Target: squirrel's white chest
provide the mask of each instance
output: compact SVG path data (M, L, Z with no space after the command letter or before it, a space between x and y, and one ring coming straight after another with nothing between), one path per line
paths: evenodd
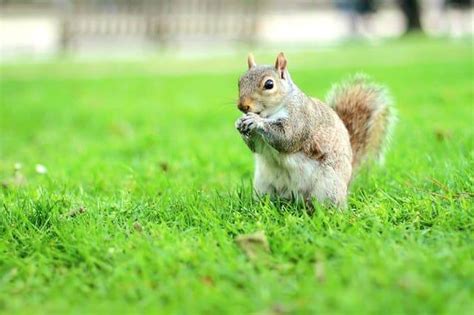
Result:
M302 153L284 154L280 153L268 146L264 146L260 152L255 155L255 171L254 186L257 193L275 195L284 198L291 198L296 196L300 196L306 198L312 195L315 183L321 175L321 167L319 162L308 157Z

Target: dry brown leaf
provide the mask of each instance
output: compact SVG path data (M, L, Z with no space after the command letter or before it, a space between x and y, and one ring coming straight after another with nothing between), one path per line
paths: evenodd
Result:
M436 139L441 142L444 141L449 140L452 138L453 134L451 130L437 129L434 132Z
M15 174L11 177L6 179L1 182L1 186L6 189L11 188L23 186L26 182L26 177L19 171L15 171Z
M159 165L160 169L164 172L167 172L169 169L169 164L166 162L163 162L159 163Z
M210 276L205 276L201 278L201 282L207 286L213 287L215 284L215 283L212 277Z
M143 228L141 224L138 222L134 222L133 224L133 228L136 229L134 230L140 233L143 232Z
M82 214L86 212L86 208L82 206L79 206L81 207L71 209L66 215L66 217L76 217L78 215Z
M257 260L263 255L270 253L270 247L264 231L259 231L249 234L241 235L237 236L236 241L240 248L242 249L249 259L253 260Z

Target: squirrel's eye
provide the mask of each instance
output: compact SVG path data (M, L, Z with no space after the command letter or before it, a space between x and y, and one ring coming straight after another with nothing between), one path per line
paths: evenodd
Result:
M264 89L269 90L273 88L274 87L274 83L273 80L269 79L270 80L265 81L264 85Z

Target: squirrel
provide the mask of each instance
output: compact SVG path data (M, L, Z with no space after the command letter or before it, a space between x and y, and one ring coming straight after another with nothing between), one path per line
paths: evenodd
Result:
M257 196L269 195L270 197L288 200L304 200L311 208L313 199L320 203L342 208L347 206L348 189L351 181L362 164L371 159L377 159L381 162L396 119L394 108L386 88L372 83L367 76L359 74L342 83L334 85L328 95L326 102L308 96L298 88L292 80L287 67L287 60L283 53L279 53L274 66L256 64L251 53L248 57L248 71L240 77L238 85L239 90L238 109L245 114L236 121L235 126L244 141L255 156L254 190Z

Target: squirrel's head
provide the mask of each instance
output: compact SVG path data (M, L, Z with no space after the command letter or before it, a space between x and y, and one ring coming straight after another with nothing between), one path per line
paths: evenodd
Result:
M287 60L282 52L276 58L275 66L257 65L251 53L248 57L248 71L239 79L239 92L238 109L245 113L251 112L259 114L265 117L270 115L282 105L284 99L292 87L292 82L287 69Z

